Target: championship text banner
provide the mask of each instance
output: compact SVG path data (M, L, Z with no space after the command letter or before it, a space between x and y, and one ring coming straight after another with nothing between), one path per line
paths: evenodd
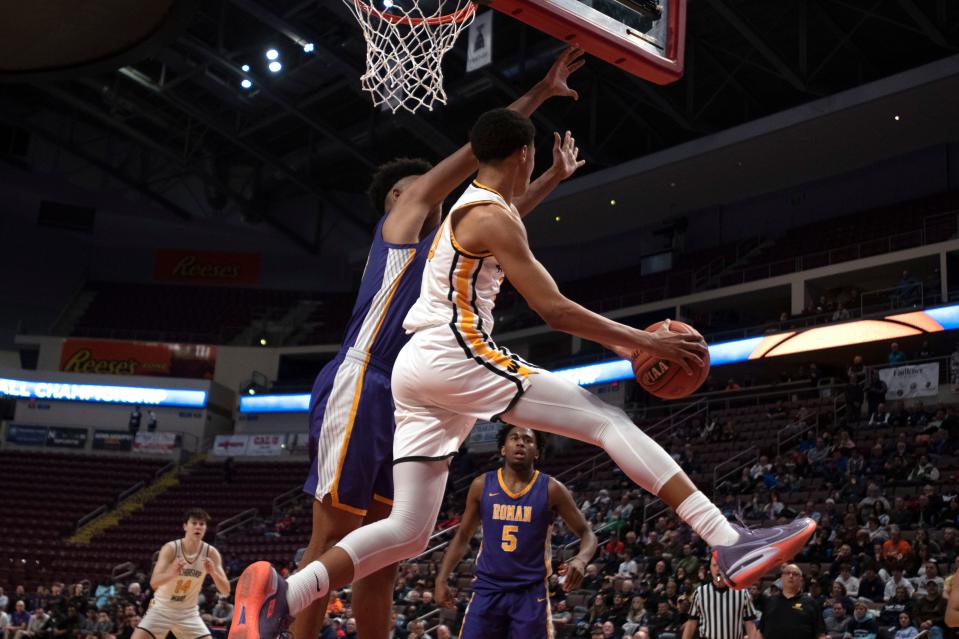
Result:
M165 281L217 284L256 284L259 279L261 264L260 255L255 253L215 252L170 250L157 250L155 256L154 280Z
M74 373L156 376L203 379L213 379L217 354L217 347L208 345L81 339L65 339L61 351L60 371Z

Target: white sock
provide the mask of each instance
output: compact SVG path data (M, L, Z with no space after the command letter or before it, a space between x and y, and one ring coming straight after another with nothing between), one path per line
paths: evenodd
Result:
M326 595L329 589L329 579L326 567L318 561L314 561L287 579L287 600L290 610L290 614L294 616L309 606L313 601Z
M710 546L727 546L736 543L739 539L739 535L715 505L700 491L696 491L684 500L676 510L677 515L682 519Z

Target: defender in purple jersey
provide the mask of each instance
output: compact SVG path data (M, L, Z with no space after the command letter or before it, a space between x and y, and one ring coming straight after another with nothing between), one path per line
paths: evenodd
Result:
M434 167L422 160L400 159L383 165L374 176L369 191L370 200L383 217L377 225L357 297L341 349L317 376L310 401L311 469L303 490L314 497L312 536L299 565L306 566L351 531L389 515L392 502L392 444L395 425L390 380L396 355L409 338L400 325L418 295L424 265L440 221L442 202L479 167L469 143ZM364 611L357 621L360 636L373 639L388 636L395 566L390 566L355 583L353 589L354 607ZM527 116L553 96L579 97L567 84L568 77L584 64L579 50L570 47L559 56L544 79L509 107ZM296 637L315 637L321 629L327 602L326 596L298 614L291 629ZM524 207L530 211L566 176L561 167L547 171L532 187Z
M534 469L543 443L543 434L523 427L504 425L498 433L498 443L505 465L478 477L471 484L462 521L443 558L436 580L436 597L439 604L451 608L455 605L447 582L452 572L462 559L477 528L482 524L483 540L476 561L476 574L459 639L482 639L491 637L539 639L553 638L547 580L551 571L550 529L556 516L562 517L569 529L580 538L580 552L566 564L563 587L567 592L576 589L582 580L587 563L595 553L597 545L596 537L563 484Z

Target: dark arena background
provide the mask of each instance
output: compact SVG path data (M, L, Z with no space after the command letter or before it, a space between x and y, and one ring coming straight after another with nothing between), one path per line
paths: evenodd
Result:
M401 156L439 161L462 145L479 114L511 103L542 78L565 43L497 8L483 6L441 63L447 103L414 112L373 105L361 82L368 47L355 17L342 0L178 0L70 2L48 1L0 6L0 619L9 639L130 639L152 596L148 582L159 547L182 534L182 513L197 505L213 516L205 539L218 548L233 585L248 563L267 559L285 576L310 537L312 497L301 490L309 467L308 406L314 377L339 351L378 218L364 192L377 165ZM691 0L662 4L685 12L684 57L663 78L600 59L601 43L587 47L586 64L568 81L580 99L553 98L535 113L537 174L550 166L553 131L573 131L586 163L526 219L531 246L568 298L639 329L668 317L693 325L710 343L711 376L691 397L665 402L642 392L628 364L596 344L550 330L507 282L497 302L495 340L531 362L564 375L624 411L675 458L727 517L758 527L809 515L819 530L795 560L804 573L804 586L830 623L834 606L864 599L881 637L897 637L902 610L932 639L954 636L941 615L959 551L959 4L945 0ZM660 500L636 487L601 449L551 436L538 467L567 484L601 543L580 589L564 593L558 572L547 578L554 636L681 638L693 590L708 579L708 549ZM456 608L438 608L432 596L440 559L458 525L471 479L501 464L494 423L480 421L453 462L444 503L427 551L399 565L391 637L456 637L470 597L479 538L454 572ZM199 609L214 638L227 637L233 606L206 581ZM356 637L350 588L335 592L321 637ZM577 551L576 537L558 522L550 539L554 571ZM750 592L758 609L783 586L774 570ZM487 59L469 50L482 23ZM17 602L40 623L17 627Z

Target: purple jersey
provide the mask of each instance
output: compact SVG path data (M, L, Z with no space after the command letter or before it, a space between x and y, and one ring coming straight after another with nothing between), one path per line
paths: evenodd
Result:
M381 235L385 215L377 225L355 303L342 345L342 351L353 348L366 352L390 370L400 350L409 338L402 326L407 313L419 296L423 270L436 229L417 243L407 244L395 244L386 242Z
M482 521L483 541L477 561L474 590L506 590L524 588L544 582L550 571L550 532L554 516L549 504L548 488L550 477L537 471L528 485L518 493L511 493L502 478L502 469L486 473L480 507Z

